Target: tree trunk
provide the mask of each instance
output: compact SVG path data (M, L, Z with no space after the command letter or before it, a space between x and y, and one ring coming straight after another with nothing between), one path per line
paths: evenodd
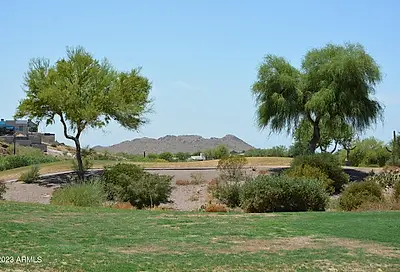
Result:
M77 173L80 180L83 181L84 179L85 170L84 170L82 158L81 152L81 148L80 143L78 139L77 139L75 140L74 140L76 148L76 158L78 166L78 170Z
M313 135L309 143L309 152L312 154L314 154L320 140L320 133L319 122L314 122L313 125Z

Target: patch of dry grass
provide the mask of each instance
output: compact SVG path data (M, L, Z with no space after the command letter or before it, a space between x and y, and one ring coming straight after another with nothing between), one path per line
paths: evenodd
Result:
M221 204L207 204L205 207L205 211L208 212L226 212L228 211L226 207L227 206L225 206Z
M378 255L383 257L400 258L400 251L377 243L369 243L353 239L337 238L323 238L318 239L310 236L302 236L283 238L279 238L267 240L259 239L248 239L238 240L233 237L228 237L225 236L221 237L216 237L211 240L211 243L228 243L228 248L222 249L220 253L229 253L252 252L266 251L278 253L284 251L290 251L302 249L326 249L334 247L344 248L350 251L351 254L355 254L358 250L362 250L368 254Z

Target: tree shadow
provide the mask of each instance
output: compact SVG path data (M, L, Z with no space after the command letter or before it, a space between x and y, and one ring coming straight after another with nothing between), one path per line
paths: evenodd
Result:
M70 173L66 173L58 174L47 176L43 176L38 180L37 184L41 186L48 187L56 187L65 185L73 182L77 180L78 179L78 175L76 173L72 172ZM99 177L103 172L103 170L92 170L85 173L85 180L92 178Z

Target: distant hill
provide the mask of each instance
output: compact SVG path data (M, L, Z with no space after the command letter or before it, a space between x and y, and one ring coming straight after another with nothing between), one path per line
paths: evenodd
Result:
M219 145L224 145L231 151L241 152L254 148L254 147L248 144L234 135L229 135L229 134L221 138L217 138L213 137L208 139L197 135L184 135L178 136L168 135L157 139L144 137L145 138L139 138L129 141L125 141L108 147L100 146L96 146L93 148L97 151L104 151L106 150L111 153L115 153L124 152L130 154L143 154L144 150L148 154L152 153L157 154L164 152L169 152L173 153L182 152L188 152L192 153L208 149L212 149Z

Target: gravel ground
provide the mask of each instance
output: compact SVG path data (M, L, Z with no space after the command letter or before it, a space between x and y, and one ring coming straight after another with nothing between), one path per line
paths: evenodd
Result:
M48 187L40 186L36 184L27 184L20 182L13 182L6 185L8 189L4 196L5 200L23 202L32 202L36 203L49 204L51 195L53 193L54 187Z
M208 182L217 177L217 171L214 169L210 170L149 170L149 172L173 176L172 187L173 185L173 190L171 196L172 203L163 205L178 210L187 211L196 210L198 209L207 202L208 198L207 190ZM39 184L27 184L20 182L7 182L6 185L8 189L4 196L5 200L24 202L30 202L48 204L54 189L66 183L71 176L71 174L64 174L58 175L53 175L42 177ZM371 169L369 168L358 170L348 168L344 170L350 175L352 180L361 180ZM191 173L198 175L205 181L198 185L177 185L176 180L191 180ZM256 172L249 170L248 174L253 174ZM268 168L257 168L257 170L266 169Z

